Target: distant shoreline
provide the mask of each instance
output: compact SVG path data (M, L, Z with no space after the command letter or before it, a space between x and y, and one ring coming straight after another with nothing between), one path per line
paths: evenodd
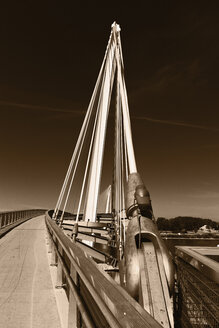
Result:
M216 232L196 233L194 232L193 234L192 232L186 233L182 233L166 232L162 231L164 232L160 232L162 238L168 239L172 238L171 239L175 238L173 239L219 239L219 233L218 231Z

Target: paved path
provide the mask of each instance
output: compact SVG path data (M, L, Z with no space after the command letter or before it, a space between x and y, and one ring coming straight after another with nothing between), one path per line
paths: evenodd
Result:
M46 229L44 221L44 216L39 216L24 223L19 226L0 239L0 328L61 328L60 321L58 314L55 297L52 285L48 262L47 252L45 239L46 233Z

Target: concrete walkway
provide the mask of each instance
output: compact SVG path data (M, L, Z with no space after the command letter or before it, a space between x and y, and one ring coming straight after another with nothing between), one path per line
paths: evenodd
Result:
M44 220L44 216L39 216L24 223L19 226L0 239L0 328L61 328L56 302L49 269L47 251L45 239L46 233L46 229Z

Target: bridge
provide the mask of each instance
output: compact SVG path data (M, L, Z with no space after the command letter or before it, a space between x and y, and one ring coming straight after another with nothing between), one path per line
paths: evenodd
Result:
M0 327L133 327L157 327L172 328L176 324L183 327L216 327L219 322L218 313L218 264L207 264L200 258L190 258L187 251L179 250L177 260L172 257L159 233L154 216L149 193L138 171L133 144L127 94L124 75L124 68L119 25L114 23L93 94L55 207L51 211L39 210L19 211L0 213L0 286ZM114 130L113 159L111 163L111 185L106 189L102 198L100 192L104 177L104 149L106 142L107 127L109 112L112 108L111 99L115 95L115 111L111 114L115 120ZM197 299L206 301L206 296L210 300L215 296L213 305L206 307L206 315L202 303L198 305ZM202 293L197 292L200 281L208 292ZM193 276L193 280L184 280L182 270L188 272L188 277ZM201 274L197 282L195 273L191 270L196 270ZM185 291L180 300L178 288ZM72 189L77 196L72 200ZM193 293L188 293L188 288L193 288ZM74 200L74 211L70 208ZM204 273L205 279L200 278ZM207 295L211 290L211 297ZM175 318L180 315L180 320Z

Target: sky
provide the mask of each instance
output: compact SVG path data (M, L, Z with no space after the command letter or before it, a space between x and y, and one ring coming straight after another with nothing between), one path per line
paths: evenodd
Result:
M0 140L0 211L25 208L54 208L83 120L98 74L110 33L111 25L115 20L121 27L121 37L125 67L125 74L137 167L151 195L155 217L195 216L219 220L219 99L218 88L219 34L218 1L138 1L131 4L124 3L96 2L50 1L8 1L0 5L0 38L1 42L0 61L0 111L1 117Z

